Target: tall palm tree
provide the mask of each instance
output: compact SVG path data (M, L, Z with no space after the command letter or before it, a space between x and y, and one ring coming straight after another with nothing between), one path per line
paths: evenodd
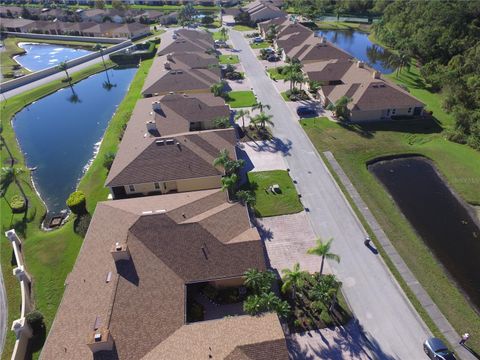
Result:
M20 182L20 176L26 172L26 169L22 167L2 167L1 169L1 173L3 181L6 184L8 184L14 181L20 191L25 202L26 207L28 210L28 199ZM9 185L6 185L5 188L8 186Z
M226 27L222 27L220 30L220 32L224 41L228 40L227 39L228 29Z
M292 291L292 299L296 299L296 290L304 284L305 278L307 273L300 269L300 264L296 263L292 270L288 269L283 269L282 272L284 275L283 280L284 282L280 290L284 293L291 289Z
M320 275L322 275L323 271L325 257L327 259L333 260L337 262L340 262L340 258L337 254L331 253L330 254L330 249L333 238L330 239L325 243L324 244L320 238L316 240L316 246L311 248L307 250L307 254L320 256L321 260Z
M246 287L250 288L253 292L260 293L265 292L270 290L272 284L276 277L274 273L269 270L262 272L255 268L250 268L244 273L245 279L244 283Z
M97 43L93 48L94 51L100 51L101 56L105 71L107 78L107 84L110 84L110 81L104 58L103 47L101 44Z
M229 175L222 177L221 181L222 185L221 189L223 191L227 190L232 191L234 190L236 185L238 181L238 177L236 174L233 174Z
M249 114L250 114L249 110L243 109L241 109L236 112L235 117L236 120L240 118L242 119L242 127L244 130L245 126L245 116Z
M57 67L60 71L64 71L66 73L67 79L70 85L71 85L71 79L68 72L68 65L66 61L64 61L60 63L59 64Z
M270 110L271 108L271 106L267 104L264 104L260 102L257 102L253 107L252 105L252 110L254 110L259 109L261 113L266 109Z
M259 113L261 114L256 115L253 119L254 124L259 123L262 129L265 129L265 127L267 123L273 126L274 124L274 122L272 120L273 116L272 115L268 115L263 112Z

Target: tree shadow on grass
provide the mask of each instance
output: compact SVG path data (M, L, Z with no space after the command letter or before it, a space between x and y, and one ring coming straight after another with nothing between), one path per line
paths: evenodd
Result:
M25 357L25 359L32 359L34 353L39 352L42 348L45 342L46 338L46 328L44 324L42 324L42 325L35 329L34 328L34 333L33 337L29 340L27 353Z

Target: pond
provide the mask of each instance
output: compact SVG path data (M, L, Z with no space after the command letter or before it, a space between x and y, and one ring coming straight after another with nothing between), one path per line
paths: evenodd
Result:
M98 148L106 128L113 114L125 95L137 69L135 68L109 70L108 73L112 86L108 86L106 72L96 74L76 84L72 88L67 87L56 92L29 105L17 114L13 121L13 127L29 168L37 168L32 173L33 180L36 188L48 208L49 214L57 214L66 207L65 203L70 193L74 191L87 166Z
M386 188L410 223L439 261L475 306L480 310L480 273L479 269L480 249L480 230L478 222L457 197L450 190L429 161L419 157L409 157L373 163L369 168Z
M31 71L37 71L57 65L64 61L73 59L92 53L92 51L67 47L60 45L37 43L25 43L21 42L17 45L26 51L26 54L15 56L14 59L17 62L23 67Z
M363 61L376 70L384 74L391 74L396 69L388 64L391 53L378 45L372 43L368 37L368 34L364 32L351 30L332 30L326 31L323 30L315 32L317 36L325 36L328 40L358 59Z

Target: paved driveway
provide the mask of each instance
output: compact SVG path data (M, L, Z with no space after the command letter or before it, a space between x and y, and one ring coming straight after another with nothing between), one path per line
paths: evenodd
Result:
M378 345L375 351L376 357L386 359L424 359L422 341L431 334L415 311L379 256L372 253L363 243L365 232L322 160L299 124L294 115L265 74L265 70L255 57L241 33L232 30L229 37L237 50L243 65L260 101L272 106L270 112L274 117L276 125L272 129L279 142L290 145L285 157L293 178L297 180L297 189L302 195L302 201L309 210L308 216L316 234L324 238L334 237L332 251L340 255L341 259L340 264L330 263L332 270L344 284L344 292L351 305L353 311L367 334Z

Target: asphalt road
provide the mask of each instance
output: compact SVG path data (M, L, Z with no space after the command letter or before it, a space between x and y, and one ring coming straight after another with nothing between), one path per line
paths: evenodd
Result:
M259 101L272 107L268 112L273 116L275 125L272 129L275 136L281 140L279 147L283 151L293 179L298 180L297 189L302 196L302 202L309 210L308 215L316 234L325 239L334 238L332 251L341 257L341 263L330 262L331 268L343 283L343 290L353 311L371 344L373 353L380 359L401 359L420 360L426 358L422 348L422 343L430 334L424 323L419 317L379 256L371 252L364 244L365 231L358 220L314 147L301 127L292 111L283 100L262 66L253 53L242 33L235 31L230 31L230 38L239 55L247 75L252 83Z

